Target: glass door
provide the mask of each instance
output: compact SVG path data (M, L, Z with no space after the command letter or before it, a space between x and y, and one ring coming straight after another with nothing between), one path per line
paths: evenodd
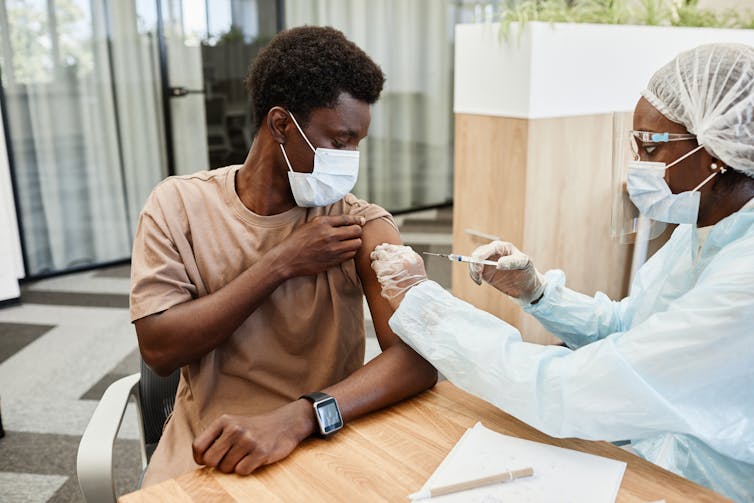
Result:
M243 79L253 55L279 30L282 0L0 0L0 74L9 142L8 148L27 276L37 277L129 259L139 212L152 188L164 177L244 162L253 134Z
M171 173L186 174L243 162L249 150L253 134L248 97L243 81L250 63L258 52L279 29L279 1L270 0L157 0L161 14L163 71L165 82L167 128L172 143L169 162Z
M103 0L0 0L0 31L2 83L15 194L17 199L25 265L28 276L40 276L129 258L137 215L151 187L165 176L165 147L156 46L156 12L153 7L151 18L144 2L109 2Z

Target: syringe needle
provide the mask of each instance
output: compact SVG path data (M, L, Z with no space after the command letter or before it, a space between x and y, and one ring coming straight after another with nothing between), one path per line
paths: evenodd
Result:
M461 255L457 254L447 254L427 252L423 252L423 254L442 257L455 262L471 263L496 266L497 262L489 260L476 259L470 256Z

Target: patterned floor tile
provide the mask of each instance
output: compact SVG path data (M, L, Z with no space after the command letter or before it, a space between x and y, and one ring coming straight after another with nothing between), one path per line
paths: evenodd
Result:
M130 269L131 271L130 263L129 263L118 266L116 266L100 269L93 271L92 276L99 278L121 278L130 279Z
M22 323L0 323L0 364L54 327L53 325L42 325Z
M21 302L25 304L42 304L62 306L108 307L115 307L128 308L129 304L129 295L125 295L102 293L82 293L62 291L39 291L22 288L21 295Z
M117 365L113 368L111 372L105 375L79 398L81 400L90 400L99 401L109 385L122 378L140 371L140 355L137 348L127 356Z
M44 503L48 501L68 479L66 476L54 475L55 476L23 473L0 473L0 501L11 503Z
M10 503L31 501L72 502L83 502L77 479L71 468L75 466L80 436L42 434L18 432L10 432L0 442L0 501ZM118 440L114 447L114 476L117 494L123 494L135 490L141 473L141 464L138 440ZM3 482L7 479L12 481L7 486Z

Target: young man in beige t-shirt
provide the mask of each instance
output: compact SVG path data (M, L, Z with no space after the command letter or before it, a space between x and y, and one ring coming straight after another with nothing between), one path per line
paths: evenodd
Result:
M156 483L204 464L241 475L288 456L302 440L319 430L312 403L301 395L322 391L337 399L344 422L422 391L436 383L437 372L392 332L387 324L392 310L382 296L368 256L378 243L400 243L398 230L388 212L348 194L356 180L358 143L368 132L371 104L378 99L384 80L381 69L361 50L332 28L304 27L282 32L259 54L248 78L258 131L244 165L167 179L154 189L140 216L132 262L131 318L135 323L143 360L163 376L182 368L175 408L149 466L143 485ZM363 295L367 299L382 353L364 366L364 338Z

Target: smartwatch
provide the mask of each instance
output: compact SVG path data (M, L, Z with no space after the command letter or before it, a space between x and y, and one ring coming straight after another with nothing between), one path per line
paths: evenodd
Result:
M299 397L304 398L312 402L319 429L319 436L325 438L332 434L343 427L343 421L339 407L335 398L325 393L319 392L313 392Z

